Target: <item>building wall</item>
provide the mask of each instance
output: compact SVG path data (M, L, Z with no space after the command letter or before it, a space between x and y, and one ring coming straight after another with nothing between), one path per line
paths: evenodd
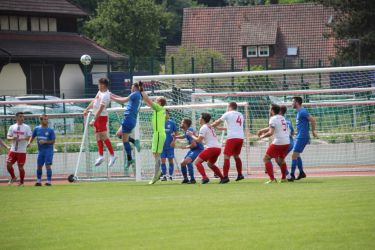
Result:
M0 91L1 95L25 95L26 93L26 76L25 76L21 67L19 63L9 63L11 64L4 65L0 73Z
M83 97L85 92L84 89L84 76L82 71L79 65L77 64L65 64L64 68L60 77L60 94L65 94L65 98L82 98L82 95Z

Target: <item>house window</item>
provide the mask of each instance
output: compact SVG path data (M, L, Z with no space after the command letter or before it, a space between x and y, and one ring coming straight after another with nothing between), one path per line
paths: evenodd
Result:
M298 54L298 47L288 47L287 50L287 55L290 56L297 56Z
M19 17L18 22L19 26L19 30L22 31L27 31L28 29L27 21L27 17Z
M257 57L258 55L257 50L257 46L248 46L247 49L247 57Z
M258 53L259 57L268 57L269 55L269 46L259 46L258 49Z
M40 18L36 17L32 17L31 20L31 31L54 32L58 31L57 30L56 18L43 18L45 17Z
M9 18L10 30L17 31L18 29L18 17L16 16L10 16Z
M0 16L0 22L1 30L9 30L9 17L7 16Z

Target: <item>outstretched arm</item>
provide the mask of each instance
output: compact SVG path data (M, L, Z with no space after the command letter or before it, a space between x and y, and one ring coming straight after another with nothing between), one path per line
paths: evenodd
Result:
M220 119L217 120L211 124L211 127L215 128L220 125L223 121Z
M94 102L94 101L93 99L84 111L83 114L86 116L88 113L90 109L92 109Z
M143 97L143 101L150 107L152 108L153 101L151 100L145 91L141 91L142 97Z
M0 145L8 149L9 149L9 147L4 141L0 139Z
M121 97L112 93L111 94L110 96L111 100L112 100L118 103L122 103L120 104L128 102L130 98L128 97Z
M258 133L256 133L258 137L261 137L263 134L268 132L269 131L269 127L267 127L262 129L261 129L256 132Z

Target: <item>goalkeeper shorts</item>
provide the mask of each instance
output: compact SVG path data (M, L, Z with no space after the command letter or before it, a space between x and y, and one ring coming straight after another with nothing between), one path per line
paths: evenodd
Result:
M153 133L152 144L152 153L162 153L164 145L166 138L166 133L155 132Z

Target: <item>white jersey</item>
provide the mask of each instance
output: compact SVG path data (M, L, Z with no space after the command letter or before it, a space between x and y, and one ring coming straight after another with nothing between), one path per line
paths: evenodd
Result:
M100 115L101 116L108 116L108 113L107 108L110 102L110 93L108 90L104 92L98 91L98 92L95 98L95 100L93 106L93 113L95 114L99 109L101 105L102 104L106 105L105 106Z
M221 148L220 144L219 144L217 136L213 128L210 127L206 124L205 124L200 128L199 135L200 135L204 137L205 143L208 148Z
M290 144L289 131L287 123L284 117L280 115L275 115L271 117L269 121L269 126L275 129L274 134L274 139L272 143L272 144L279 145L283 145Z
M25 124L17 125L19 124L15 124L10 126L8 131L7 136L13 137L17 137L19 139L24 139L32 136L32 132L29 126ZM17 141L19 140L14 140L12 141L11 150L12 152L21 153L26 153L26 150L28 142L27 140L23 140Z
M224 121L226 123L227 127L227 139L237 138L242 139L244 138L244 128L243 130L244 122L243 114L237 111L228 111L221 116L220 120Z

